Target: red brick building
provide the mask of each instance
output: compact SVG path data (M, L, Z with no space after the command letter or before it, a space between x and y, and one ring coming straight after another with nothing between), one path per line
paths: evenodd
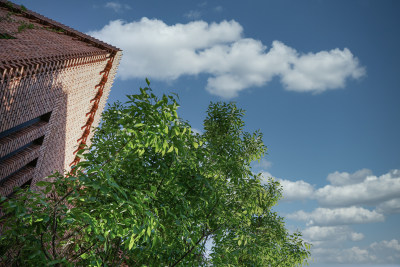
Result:
M29 10L4 0L0 0L0 195L7 196L13 193L15 187L28 186L56 171L70 170L70 165L79 162L74 153L81 145L88 145L93 132L93 127L98 125L101 113L105 106L121 56L121 50Z

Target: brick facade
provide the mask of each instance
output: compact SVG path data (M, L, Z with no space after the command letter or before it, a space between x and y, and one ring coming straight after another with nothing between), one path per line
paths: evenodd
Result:
M31 11L22 9L18 6L6 1L0 0L0 194L4 196L11 194L15 187L35 182L57 171L70 170L70 163L77 162L74 153L83 140L88 145L93 134L92 128L98 125L101 112L105 106L121 56L121 51L116 48Z

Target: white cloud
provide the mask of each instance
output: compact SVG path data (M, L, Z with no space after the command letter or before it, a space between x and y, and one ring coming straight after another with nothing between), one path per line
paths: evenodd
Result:
M359 67L358 59L353 56L349 49L345 48L344 50L336 49L329 51L322 51L315 54L311 53L304 55L299 55L294 52L294 58L287 63L294 64L284 72L282 76L282 82L286 85L287 89L300 92L309 91L318 93L329 89L344 88L346 80L349 77L357 79L365 75L365 69Z
M191 128L192 132L196 134L200 134L200 135L204 133L200 130L196 128Z
M223 7L221 6L216 6L214 9L214 11L218 12L222 12L223 11Z
M313 257L317 263L342 264L400 264L400 244L398 240L385 240L367 245L362 241L361 246L346 248L352 242L364 240L367 234L354 231L349 227L353 224L384 222L386 214L400 213L400 170L393 170L380 176L375 176L369 169L363 169L353 173L341 172L335 172L328 175L327 179L331 184L312 191L310 198L318 201L319 207L310 212L306 212L302 210L286 215L286 218L305 222L307 226L302 232L305 239L314 245L311 251ZM297 188L301 188L301 184L305 181L286 181L292 187L291 192L295 193ZM378 227L385 227L384 223Z
M189 11L183 15L185 17L189 19L199 19L201 16L201 12L197 10L191 10Z
M352 232L350 235L350 240L355 241L359 241L363 239L364 239L364 235L361 233Z
M361 173L367 174L367 170L362 170L352 175L335 173L327 178L335 182L337 184L341 184L341 186L336 186L328 185L315 191L315 196L321 206L332 207L360 205L374 205L397 198L400 198L400 170L394 170L379 177L368 174L369 176L358 175ZM390 210L396 210L398 202L394 201L395 202L387 202L386 205L381 206L381 210L385 210L385 208L393 208ZM359 183L355 183L351 180L359 180ZM340 179L332 178L333 176L338 177L342 177Z
M360 66L359 62L347 48L341 50L337 48L329 51L323 51L316 53L300 54L294 49L278 41L274 41L270 49L257 40L249 38L243 38L243 27L234 20L217 23L207 23L203 21L193 21L186 24L167 25L162 20L143 18L139 21L127 22L119 20L111 21L99 31L88 32L90 35L119 47L123 50L124 55L119 70L119 76L123 79L148 77L152 79L167 80L174 80L183 75L197 75L203 73L210 75L208 79L206 89L211 93L226 98L231 98L237 96L239 92L251 87L265 86L275 76L279 76L285 88L292 91L319 93L330 89L343 88L348 78L358 79L365 74L364 68Z
M400 263L400 244L398 240L394 239L389 241L385 240L378 242L374 242L370 245L358 246L347 248L341 242L337 242L340 238L333 237L333 238L329 240L330 234L329 237L320 241L311 242L314 244L311 250L311 256L315 259L315 263L321 263L336 264L335 266L339 264L374 264L374 266L383 266L378 264L383 264L389 267L388 264ZM338 234L341 238L344 231L339 229ZM390 265L394 267L396 265Z
M302 180L292 181L278 178L274 177L271 173L264 171L261 172L262 179L264 182L268 181L268 178L272 177L278 181L282 187L283 191L282 190L283 199L280 201L286 201L305 200L313 197L314 187L306 182Z
M362 249L356 246L351 248L346 249L336 248L327 248L323 247L317 248L313 248L311 252L314 259L316 263L322 263L349 264L372 263L376 262L377 258L376 256L371 254L367 249Z
M257 169L265 170L271 167L272 166L272 162L269 161L264 158L263 158L260 160L261 161L254 164L254 168L259 168ZM269 172L268 175L270 175Z
M337 171L328 175L327 179L332 185L336 186L340 186L359 183L364 181L368 176L372 176L372 171L368 169L361 169L352 174L345 172L339 172Z
M377 207L377 211L381 213L386 214L400 213L400 198L395 198L397 199L392 199L379 204Z
M314 190L313 186L302 180L299 180L294 182L287 180L278 179L278 180L283 188L283 200L289 201L300 200L304 200L309 198L312 197L313 192Z
M262 171L264 172L261 172L262 179L264 182L268 181L268 178L271 178L278 179L270 173L266 171Z
M377 257L375 255L371 255L367 249L362 249L358 247L351 247L353 248L341 250L341 254L337 255L337 261L340 263L370 263L371 261L375 261Z
M132 8L129 5L125 4L123 5L119 3L115 2L107 2L105 5L106 8L110 8L114 10L114 12L118 13L124 10L125 8L125 10L129 10Z
M305 212L302 210L287 215L287 218L301 221L305 221L309 226L317 225L318 226L332 226L339 225L360 224L367 223L380 222L384 221L385 217L381 214L375 211L371 211L367 209L360 207L356 207L352 207L340 208L333 209L323 208L318 208L310 213Z
M361 241L365 236L361 233L354 232L347 226L312 226L303 230L302 233L306 239L310 240L314 245L315 241L326 241L333 242L349 240L354 241Z
M379 242L374 242L368 246L362 247L355 246L350 248L336 247L332 247L330 242L326 242L323 246L315 247L311 248L311 253L316 263L321 263L338 264L372 264L375 266L383 266L378 264L382 264L389 267L387 264L400 264L400 246L398 240L392 239L394 240L388 241L384 240ZM394 267L399 265L389 265Z
M375 242L370 245L371 248L375 250L394 250L398 252L400 252L400 244L397 239L392 239L394 240L388 241L384 240L380 242Z

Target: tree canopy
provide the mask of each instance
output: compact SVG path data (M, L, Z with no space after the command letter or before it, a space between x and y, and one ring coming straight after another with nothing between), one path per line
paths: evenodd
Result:
M102 266L293 266L306 264L309 256L309 244L303 241L299 232L290 234L285 227L283 219L271 209L281 197L281 188L278 182L272 179L266 180L251 171L251 162L264 156L266 149L260 132L249 133L244 130L244 111L232 103L210 103L204 123L204 134L194 133L189 124L178 116L176 97L171 95L155 96L150 88L140 88L140 94L129 95L126 103L115 102L102 115L102 123L95 132L91 147L83 149L77 154L84 159L70 173L56 174L36 184L36 189L21 190L11 199L2 198L2 209L5 215L0 219L3 225L0 241L0 263L27 266L63 265Z

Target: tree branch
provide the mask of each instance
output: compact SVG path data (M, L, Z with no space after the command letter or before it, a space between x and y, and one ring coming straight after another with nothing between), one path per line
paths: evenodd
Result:
M203 233L202 235L194 245L183 255L174 263L171 265L169 266L171 267L175 266L181 262L186 256L190 254L193 250L202 240L206 235L204 230L203 229Z
M97 242L94 242L93 244L86 249L84 250L80 253L76 255L74 255L76 256L67 260L69 260L73 261L88 251L94 246L95 246Z
M44 252L44 253L47 259L50 261L52 260L50 256L48 254L44 246L43 239L43 237L44 233L41 234L41 240L40 238L42 251Z
M57 208L56 206L53 211L53 217L52 234L52 250L53 258L55 259L57 255L56 256L55 242L57 226L57 218L56 214Z
M220 225L215 229L211 231L207 232L206 233L206 229L203 229L203 231L202 235L196 243L183 255L177 260L174 264L170 265L171 267L175 266L181 262L186 256L190 254L197 245L202 241L204 237L207 237L215 232L220 229L222 225ZM207 215L207 219L209 219L209 218L212 214L219 201L219 199L218 197L216 202Z

